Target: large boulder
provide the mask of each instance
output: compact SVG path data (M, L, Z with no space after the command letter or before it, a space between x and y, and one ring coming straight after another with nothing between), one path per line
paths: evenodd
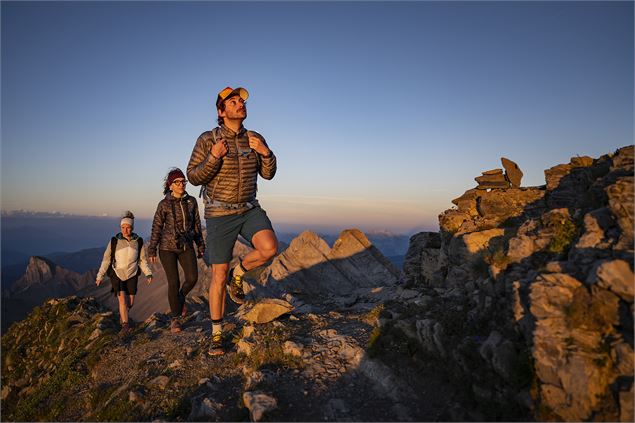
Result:
M235 314L235 316L242 320L252 323L266 323L274 320L280 316L293 310L293 306L286 301L279 299L269 298L259 299L256 303L247 302L240 307Z
M272 263L261 273L258 283L268 289L269 295L281 296L286 293L305 294L312 296L334 295L338 297L342 297L353 294L359 288L386 286L393 286L401 280L400 271L375 247L362 232L356 229L343 230L331 249L326 242L314 233L309 231L303 232L290 243L289 247L275 258Z

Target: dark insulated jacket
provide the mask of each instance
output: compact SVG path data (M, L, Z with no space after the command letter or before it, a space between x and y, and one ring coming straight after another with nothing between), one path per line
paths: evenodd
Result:
M204 186L206 190L206 196L210 199L232 204L242 204L256 200L258 174L265 179L269 180L273 178L277 169L277 160L272 151L269 157L261 156L249 148L249 135L258 137L266 144L264 138L255 131L248 131L243 127L236 133L224 125L211 131L207 131L200 135L193 149L187 168L187 177L194 186ZM221 207L215 207L206 200L205 205L205 218L243 213L248 210L247 206L237 209L225 209ZM228 154L220 159L216 159L211 153L211 149L214 143L222 139L226 140L229 148Z
M179 199L174 198L170 192L159 203L153 219L151 237L148 247L148 257L157 256L157 249L175 252L184 251L188 245L191 247L195 242L198 247L199 253L204 253L205 249L204 241L202 235L200 217L196 199L186 193Z

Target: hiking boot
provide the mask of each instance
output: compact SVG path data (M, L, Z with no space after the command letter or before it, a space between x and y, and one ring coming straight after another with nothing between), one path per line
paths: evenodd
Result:
M170 329L171 333L178 333L182 331L181 325L180 324L177 319L172 319L171 322Z
M121 337L124 337L130 334L131 330L129 324L126 322L121 324L121 330L120 330L118 335Z
M216 356L225 354L225 352L222 343L222 333L220 332L215 332L217 333L213 333L210 345L208 351L208 355L212 356Z
M237 304L242 305L244 301L245 296L243 288L243 275L239 276L234 276L234 267L229 272L228 288L230 298Z

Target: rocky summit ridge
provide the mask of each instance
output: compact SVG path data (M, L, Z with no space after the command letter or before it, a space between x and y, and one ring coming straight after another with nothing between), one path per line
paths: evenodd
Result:
M457 206L439 215L441 233L421 233L412 237L404 268L409 284L429 295L425 308L405 310L402 304L393 303L388 308L390 318L382 324L383 333L397 331L419 341L429 358L443 362L457 380L461 380L481 409L499 410L496 417L511 419L524 416L539 420L587 421L633 421L633 296L634 290L633 257L633 145L598 158L574 157L569 162L545 170L545 186L485 190L472 188L452 202Z
M402 274L356 229L343 231L331 247L312 231L301 234L266 267L247 274L247 302L237 309L228 302L225 324L227 355L211 358L206 354L211 326L206 295L209 271L203 268L199 286L189 297L182 333L170 334L168 315L158 310L134 323L131 335L119 338L117 316L96 296L75 296L48 300L2 335L2 411L4 420L143 421L459 421L529 420L556 421L633 421L633 145L598 158L575 157L568 163L545 170L545 186L522 188L519 166L505 158L505 173L485 171L499 179L476 180L480 185L453 200L455 206L439 215L440 232L413 235ZM249 249L239 245L234 252L236 261Z

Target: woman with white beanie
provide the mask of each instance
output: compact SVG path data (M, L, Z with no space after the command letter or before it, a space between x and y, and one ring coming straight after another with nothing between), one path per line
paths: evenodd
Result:
M109 276L112 286L111 290L118 298L122 329L119 335L124 336L130 332L128 317L128 311L134 304L137 287L138 278L142 270L146 277L148 284L152 282L152 273L147 262L146 250L143 244L143 239L133 232L134 226L134 215L128 210L120 221L121 232L111 238L104 253L102 262L96 278L96 285L100 285L105 275Z

